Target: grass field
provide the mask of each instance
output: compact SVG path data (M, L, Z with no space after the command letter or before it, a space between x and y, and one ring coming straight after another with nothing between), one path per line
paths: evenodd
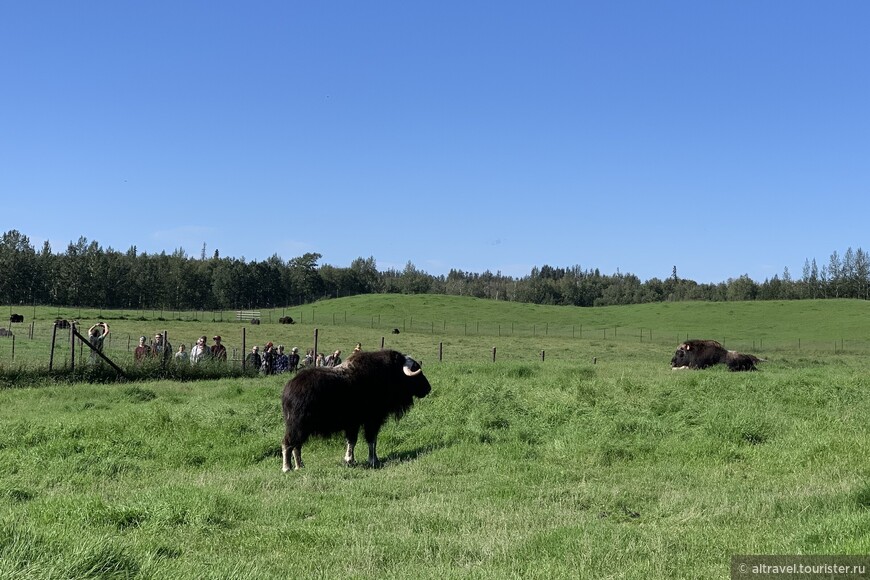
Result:
M150 578L728 578L731 554L870 554L870 404L866 396L870 372L862 340L867 303L857 301L664 305L589 310L539 307L440 297L363 297L314 305L337 323L246 326L256 341L310 342L316 326L331 348L378 347L380 341L421 358L434 391L399 422L388 423L379 440L383 469L343 468L341 439L312 440L305 448L306 469L286 474L280 472L280 377L229 378L184 382L158 380L111 384L57 383L30 375L0 391L0 578L146 577ZM755 352L768 359L757 373L729 373L723 369L672 372L667 365L680 333L743 345L758 340ZM414 324L395 336L384 332L388 309L405 318L514 324L514 335L465 334L457 322L436 335ZM193 338L227 328L227 322L117 318L103 314L118 335L159 324L173 336ZM22 336L16 362L5 361L6 373L20 364L37 364L43 355ZM571 336L562 330L572 325L617 329L615 337ZM545 336L517 331L519 325L551 325ZM651 341L629 333L628 328L654 329ZM438 362L432 345L449 344L444 362ZM364 324L379 312L385 325ZM494 365L489 354L495 344L500 354ZM357 312L347 323L338 312Z

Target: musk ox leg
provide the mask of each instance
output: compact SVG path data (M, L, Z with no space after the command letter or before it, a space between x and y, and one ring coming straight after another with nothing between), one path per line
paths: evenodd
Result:
M298 442L298 435L293 435L291 430L288 429L282 441L282 471L286 473L292 469L298 470L304 467L301 457L301 450L302 444Z
M282 471L285 473L292 469L296 470L301 469L304 465L301 458L301 448L298 446L294 447L290 447L286 444L282 444Z
M351 466L355 465L355 457L354 452L358 437L359 428L355 427L353 430L349 429L345 430L346 443L347 445L344 460L346 465Z
M381 463L376 453L377 439L381 425L377 424L372 425L366 425L364 428L364 433L368 446L368 464L372 467L380 467Z
M368 441L368 447L369 451L368 458L368 464L372 467L380 467L382 464L377 456L376 449L376 440Z
M296 470L302 469L304 466L301 456L301 446L297 446L292 448L292 458L295 465L294 468Z
M282 472L286 473L291 470L291 468L288 453L289 449L286 444L282 443Z

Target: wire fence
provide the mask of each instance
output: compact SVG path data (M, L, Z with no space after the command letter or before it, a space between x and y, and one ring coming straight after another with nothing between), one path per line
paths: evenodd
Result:
M276 323L280 318L290 316L286 310L261 311L263 326L251 325L251 320L239 320L235 311L175 313L176 318L168 319L159 315L160 311L147 311L154 316L133 316L123 311L84 311L84 315L116 321L103 346L105 355L121 366L135 364L133 353L142 335L151 344L156 323L167 321L173 330L165 332L174 352L183 343L190 350L199 335L224 334L229 366L241 366L250 346L264 344L269 336L299 346L302 356L309 347L330 353L337 344L349 345L358 338L366 342L366 348L395 348L432 361L444 362L560 359L589 362L608 354L612 349L631 348L658 353L668 360L679 343L690 338L713 338L730 349L766 356L778 353L870 354L870 340L857 339L752 337L742 335L698 336L691 332L618 326L542 323L501 323L485 321L435 321L412 317L386 316L352 316L345 313L332 313L309 317L309 322L286 325ZM32 320L0 329L0 368L24 364L59 370L90 359L88 348L79 341L72 340L69 329L55 327L55 320ZM182 325L172 322L197 322ZM321 343L315 345L319 333Z

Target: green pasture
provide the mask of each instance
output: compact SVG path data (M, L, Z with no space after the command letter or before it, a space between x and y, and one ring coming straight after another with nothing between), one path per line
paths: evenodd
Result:
M122 366L132 363L132 352L140 336L166 332L174 348L183 342L190 348L198 336L220 334L231 355L238 359L254 345L270 341L303 351L314 346L316 331L319 351L328 353L338 348L348 353L358 341L366 348L385 346L411 353L425 362L492 361L494 347L497 361L566 360L584 362L622 348L657 349L667 361L678 343L687 338L713 338L732 348L775 358L779 353L870 353L870 301L848 300L767 301L713 303L691 302L592 308L534 305L452 296L406 295L366 295L319 302L301 307L260 309L261 325L238 321L234 311L193 311L149 310L110 311L72 307L2 307L3 311L23 313L26 322L10 325L16 337L0 337L0 368L47 367L50 359L53 321L58 318L78 321L82 334L96 321L108 321L112 330L105 353ZM62 368L70 363L70 340L68 331L57 331L53 368ZM292 316L297 323L288 326L277 322L281 316ZM77 355L88 354L80 346Z
M303 472L280 473L282 376L90 383L58 381L30 370L42 365L45 345L36 327L32 339L19 330L31 324L49 327L58 309L25 311L25 324L16 326L16 356L0 349L0 368L6 377L0 398L0 578L727 578L732 554L870 554L870 404L866 395L870 373L863 333L867 303L858 301L667 304L595 309L530 306L463 298L385 296L342 299L314 304L314 320L288 326L265 322L257 327L233 321L97 311L61 312L86 326L106 319L115 335L112 351L121 358L123 337L166 331L174 343L220 332L230 348L239 346L243 327L249 342L272 341L307 348L317 327L324 349L379 348L380 341L421 358L434 390L400 421L387 423L378 442L384 468L344 467L342 439L312 440L306 446ZM671 371L667 364L680 336L718 339L766 358L759 372ZM466 334L465 323L480 322L484 330ZM513 335L490 330L513 323ZM568 334L572 325L585 327L582 336Z

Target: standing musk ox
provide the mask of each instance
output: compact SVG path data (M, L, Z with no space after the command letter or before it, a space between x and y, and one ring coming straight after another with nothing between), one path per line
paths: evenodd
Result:
M24 316L22 315L14 313L10 315L10 323L23 323L24 321Z
M424 398L432 389L417 362L404 354L391 350L357 352L341 367L311 367L302 370L286 384L282 396L282 408L285 424L285 433L282 443L283 472L291 470L291 456L294 469L302 469L301 447L311 435L327 436L340 432L344 433L347 445L344 461L349 465L354 465L354 450L361 426L368 445L368 464L376 468L380 463L375 450L378 433L389 417L401 418L412 406L415 398Z
M756 364L764 360L750 354L745 354L725 349L719 342L712 340L687 340L678 347L671 361L672 370L688 369L701 369L718 364L726 364L731 371L747 371L756 370Z

